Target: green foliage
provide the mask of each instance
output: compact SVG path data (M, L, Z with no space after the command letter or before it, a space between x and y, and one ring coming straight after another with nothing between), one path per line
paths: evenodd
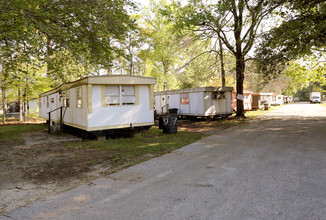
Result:
M67 0L63 1L43 0L0 0L0 85L4 93L2 103L9 102L13 91L24 95L23 100L21 96L15 96L19 101L26 101L30 98L34 98L41 93L64 82L75 80L86 75L99 67L110 69L115 58L124 55L124 51L118 47L117 41L125 38L125 34L131 29L135 29L135 21L129 16L129 12L136 9L136 5L128 0Z
M48 78L52 80L52 86L57 86L65 82L70 82L79 79L88 75L89 71L87 63L82 63L68 51L66 50L62 50L54 53L51 58L51 64L52 68L47 70L46 74Z
M107 1L97 0L92 1L82 0L53 1L51 0L34 0L30 1L22 0L13 0L11 1L1 0L0 5L1 18L0 29L0 44L4 46L2 51L6 59L15 59L23 57L30 54L41 59L45 59L51 68L52 55L59 51L66 49L77 58L81 62L86 60L89 62L109 66L112 64L113 58L121 53L120 49L113 45L113 41L123 38L125 33L130 29L134 27L134 22L128 14L127 10L135 10L135 5L127 0Z
M252 48L257 37L260 25L263 21L273 10L281 5L283 1L269 1L265 0L257 1L246 1L242 0L238 1L231 0L224 0L213 3L210 1L201 1L193 0L184 7L180 7L181 3L176 4L181 9L176 13L170 13L174 11L172 6L167 13L176 14L170 19L174 21L177 29L182 30L186 29L195 33L202 38L216 38L222 41L225 46L234 56L236 63L236 78L237 82L236 89L237 93L243 94L244 73L245 69L246 56ZM243 100L237 100L238 107L237 110L237 116L241 117L244 116L243 104Z
M281 20L281 25L274 27L264 35L264 40L257 49L257 57L260 62L260 65L263 70L272 70L267 73L269 74L277 73L275 66L280 64L284 65L288 61L294 60L313 55L322 56L325 48L326 14L326 2L324 1L313 0L309 1L301 0L289 0L281 12L276 14Z
M182 47L183 41L174 33L173 24L167 17L161 15L161 11L169 4L164 0L155 3L154 1L151 1L149 7L144 12L143 18L144 20L144 24L146 28L146 32L144 32L148 38L148 44L151 50L148 50L148 54L150 62L150 71L149 75L157 78L156 90L175 89L177 88L177 80L175 74L175 66L178 66L180 63L180 57L182 57Z

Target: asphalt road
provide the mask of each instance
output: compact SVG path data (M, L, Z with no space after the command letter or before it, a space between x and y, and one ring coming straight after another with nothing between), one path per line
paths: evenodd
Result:
M242 126L225 130L200 141L173 152L119 172L105 179L101 179L50 198L40 200L0 218L1 219L108 219L149 219L153 220L174 219L229 219L233 220L254 219L326 219L326 107L314 104L290 104L261 118Z

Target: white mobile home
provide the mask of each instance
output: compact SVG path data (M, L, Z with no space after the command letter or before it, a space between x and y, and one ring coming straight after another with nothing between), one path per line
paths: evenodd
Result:
M228 115L232 115L233 111L232 106L232 95L233 87L203 87L199 88L182 89L167 91L155 92L155 109L157 114L161 115L167 113L169 108L178 108L178 115L185 116L212 117L217 116Z
M270 102L271 106L275 106L279 105L277 98L277 94L273 93L271 93L270 98Z
M276 97L278 105L283 105L284 103L284 95L277 95Z
M61 120L62 124L76 128L100 136L108 130L126 128L146 128L154 125L154 86L157 79L148 77L121 75L111 75L109 76L100 76L88 77L69 83L65 83L54 89L40 95L40 116L49 120L49 112L51 112L51 120L58 122Z
M255 109L260 109L264 108L264 105L267 104L268 104L268 107L270 107L272 102L272 93L255 93L253 94L252 95L252 108Z

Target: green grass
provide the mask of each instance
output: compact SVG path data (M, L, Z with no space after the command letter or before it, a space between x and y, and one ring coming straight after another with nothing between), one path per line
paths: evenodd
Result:
M22 133L30 132L35 131L41 130L46 128L47 126L44 124L27 124L25 125L4 125L0 126L0 141L13 141L20 142L22 141L21 136Z
M89 141L74 143L67 143L64 145L68 148L89 149L101 151L104 157L102 159L110 163L111 167L116 168L127 167L144 161L164 154L197 141L207 136L206 134L183 131L179 131L175 134L163 134L162 131L154 127L140 135L130 138L110 139L106 141Z

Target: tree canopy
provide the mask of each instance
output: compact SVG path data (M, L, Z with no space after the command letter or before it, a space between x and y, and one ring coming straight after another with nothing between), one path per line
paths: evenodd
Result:
M259 46L257 50L257 57L263 67L271 67L271 64L279 64L309 56L314 56L321 57L325 51L326 39L326 1L316 0L307 1L305 0L289 0L282 9L278 11L277 15L281 21L279 25L274 27L268 32L264 34L264 39Z
M0 81L3 103L14 97L22 101L34 97L39 93L63 82L72 81L90 74L123 74L152 76L157 78L156 90L173 89L206 86L220 86L225 74L227 86L236 86L237 95L237 116L244 116L242 96L244 88L257 92L269 89L285 94L292 94L297 90L311 85L311 81L318 81L320 86L326 83L324 74L326 70L324 63L326 20L326 1L318 0L220 0L216 1L202 0L189 0L187 4L178 0L153 0L137 14L137 5L130 0L0 0Z

